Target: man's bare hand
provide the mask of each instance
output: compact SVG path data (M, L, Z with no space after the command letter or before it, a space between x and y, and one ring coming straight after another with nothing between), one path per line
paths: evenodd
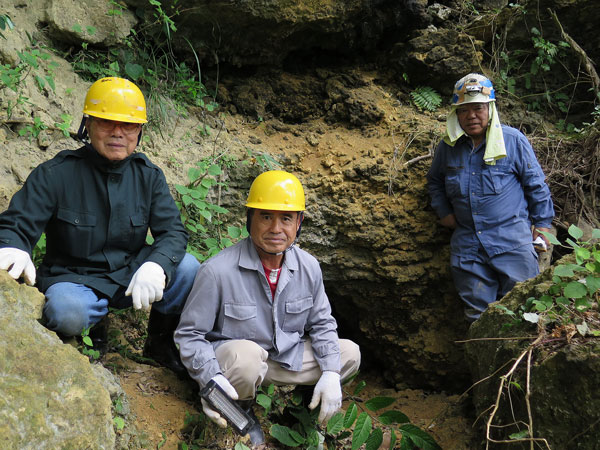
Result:
M454 229L457 227L456 218L454 214L450 214L440 219L440 222L442 226L452 229Z

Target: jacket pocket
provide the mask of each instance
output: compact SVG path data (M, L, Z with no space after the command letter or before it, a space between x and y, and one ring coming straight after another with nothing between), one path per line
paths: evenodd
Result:
M257 305L248 305L233 303L224 303L224 318L222 330L223 334L228 337L234 339L250 339L256 337L257 315Z
M63 208L59 208L57 212L57 226L58 242L61 242L61 248L64 253L77 258L87 258L91 253L93 246L96 221L96 216L85 212L75 211Z
M482 180L482 190L484 195L496 195L502 193L505 186L511 175L509 168L497 165L491 166L486 165L482 170L481 174Z
M286 332L297 332L301 334L304 330L310 311L313 305L313 299L311 295L310 297L304 297L306 298L288 300L285 304L285 314L282 325L282 330Z
M130 227L131 225L129 240L131 244L131 248L138 249L142 247L145 243L146 238L148 230L148 221L145 214L141 213L136 213L130 217Z
M461 173L463 170L463 166L446 166L445 184L445 188L448 198L463 197L465 196L465 191L462 186L461 179Z

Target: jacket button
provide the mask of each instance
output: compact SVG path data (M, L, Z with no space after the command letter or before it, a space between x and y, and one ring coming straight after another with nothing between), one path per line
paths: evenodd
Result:
M79 219L77 217L74 221L74 223L78 224L79 223Z

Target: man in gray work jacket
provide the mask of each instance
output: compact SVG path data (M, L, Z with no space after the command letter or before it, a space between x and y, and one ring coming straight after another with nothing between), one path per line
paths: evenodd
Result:
M34 169L21 189L13 197L7 211L0 215L0 269L7 270L16 280L22 276L29 285L36 284L36 271L30 255L42 232L46 233L46 253L37 273L37 287L47 296L43 314L46 327L64 336L80 335L84 329L94 326L90 334L103 351L106 344L106 325L103 319L108 314L108 307L120 308L129 307L151 309L147 339L144 354L180 374L186 374L173 340L173 333L199 264L195 258L185 253L187 236L178 211L161 170L140 153L133 153L141 136L142 124L146 122L146 107L143 95L136 85L125 79L111 77L95 81L86 95L80 138L87 142L80 149L63 151L53 158ZM149 228L154 240L153 245L145 245Z
M319 422L325 422L341 407L342 395L340 382L358 371L360 363L360 349L351 341L338 338L336 321L331 314L331 308L324 290L321 270L315 257L293 245L299 233L305 207L304 191L298 179L285 171L268 171L258 176L252 184L247 202L247 227L251 236L226 249L202 264L176 330L175 339L180 349L181 358L190 375L202 387L214 379L233 399L253 400L257 386L273 384L316 385L309 408L313 409L320 404ZM202 399L204 413L219 425L226 426L225 420ZM253 445L262 442L263 437L259 426L249 432Z

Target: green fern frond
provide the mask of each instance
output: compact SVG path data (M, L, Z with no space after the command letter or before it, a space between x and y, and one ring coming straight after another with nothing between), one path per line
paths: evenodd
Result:
M410 93L410 97L419 110L435 111L441 104L442 102L442 97L433 88L420 86L411 92Z

